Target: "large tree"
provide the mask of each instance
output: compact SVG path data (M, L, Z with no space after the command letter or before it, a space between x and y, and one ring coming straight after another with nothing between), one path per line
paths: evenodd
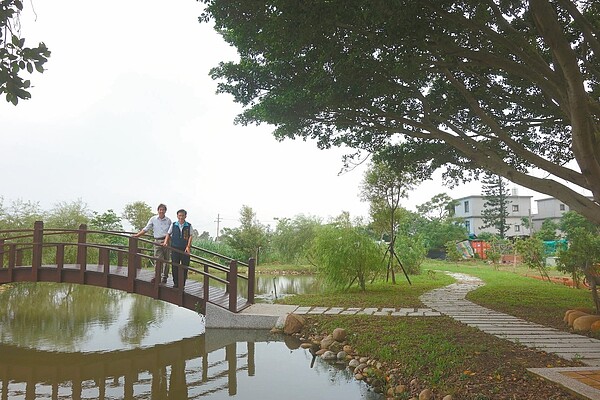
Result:
M224 62L212 70L212 78L219 80L219 92L229 93L246 108L237 120L242 123L268 123L274 125L276 138L316 138L320 147L345 144L357 149L385 154L400 165L419 164L424 177L443 166L446 178L454 181L475 176L483 169L505 177L512 182L559 199L592 221L600 223L600 15L599 1L544 0L374 0L369 2L348 0L272 0L266 1L226 0L202 0L208 5L201 20L212 20L224 39L238 49L239 61ZM581 194L581 188L591 190L594 201Z
M31 86L30 79L24 79L25 74L31 74L35 70L40 73L44 72L43 66L51 53L42 41L35 47L26 47L25 38L21 37L21 24L19 19L20 13L23 9L23 3L19 0L0 0L0 95L5 94L6 100L17 106L19 99L29 99L31 96L27 89Z

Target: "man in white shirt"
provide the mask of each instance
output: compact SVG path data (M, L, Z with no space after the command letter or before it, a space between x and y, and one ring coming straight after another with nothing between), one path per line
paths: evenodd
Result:
M166 283L169 272L169 266L166 262L169 258L169 249L163 245L164 240L171 226L172 222L166 215L167 207L163 204L159 204L158 209L157 207L158 214L150 218L146 226L139 232L133 235L133 237L139 237L152 229L154 240L154 257L162 260L158 262L162 265L162 283Z

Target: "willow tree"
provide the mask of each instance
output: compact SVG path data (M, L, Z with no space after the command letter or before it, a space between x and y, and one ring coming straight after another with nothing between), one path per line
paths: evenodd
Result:
M600 218L600 3L595 1L547 0L376 0L370 1L202 0L207 5L201 20L212 20L224 39L239 50L239 60L221 63L210 72L219 83L218 91L230 94L245 107L237 120L242 123L272 123L276 138L315 138L321 147L346 145L359 150L381 153L399 165L418 164L424 178L443 166L447 180L470 179L486 169L519 185L555 197L597 224ZM590 190L594 199L584 196L581 189Z

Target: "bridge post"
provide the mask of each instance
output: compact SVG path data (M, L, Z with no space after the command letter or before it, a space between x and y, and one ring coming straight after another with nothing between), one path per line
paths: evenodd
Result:
M65 257L65 244L60 242L57 246L56 255L57 275L56 282L60 282L59 283L63 281L63 273L62 273L64 265Z
M233 312L237 312L237 261L233 259L230 263L230 266L228 275L228 279L229 283L228 282L229 304L229 311Z
M87 234L87 225L82 223L79 227L78 234L77 259L77 263L80 269L79 283L84 285L85 281L85 275L87 264L87 248L86 244Z
M0 238L0 269L4 267L4 244L5 240Z
M247 276L248 282L248 291L247 295L248 303L253 304L254 304L255 300L255 285L256 281L255 276L255 260L254 258L250 258L248 262L248 272Z
M135 282L137 271L137 266L139 259L137 255L138 251L138 238L131 236L129 237L128 260L128 267L127 287L128 292L133 293L135 288Z
M203 284L203 292L204 310L206 310L206 305L209 299L209 268L207 264L204 264L203 267L204 267Z
M33 238L32 255L32 281L37 282L38 280L38 271L41 266L42 262L43 226L43 221L35 221L34 224Z

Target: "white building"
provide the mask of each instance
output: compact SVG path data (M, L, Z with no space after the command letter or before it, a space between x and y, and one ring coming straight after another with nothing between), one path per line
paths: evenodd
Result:
M570 210L569 206L565 204L561 201L555 198L543 198L545 199L536 200L537 206L537 214L532 216L532 223L534 232L540 230L543 222L547 219L552 219L555 223L559 223L561 218L563 214Z
M479 195L473 195L457 199L458 205L455 206L455 217L463 219L469 234L479 235L483 232L488 232L494 234L498 233L494 227L481 228L485 225L482 216L484 205L486 201L485 196ZM512 195L508 197L508 216L506 222L509 228L504 235L507 237L526 236L530 236L530 230L523 225L523 218L529 218L531 210L531 200L533 196L518 196L514 190Z

